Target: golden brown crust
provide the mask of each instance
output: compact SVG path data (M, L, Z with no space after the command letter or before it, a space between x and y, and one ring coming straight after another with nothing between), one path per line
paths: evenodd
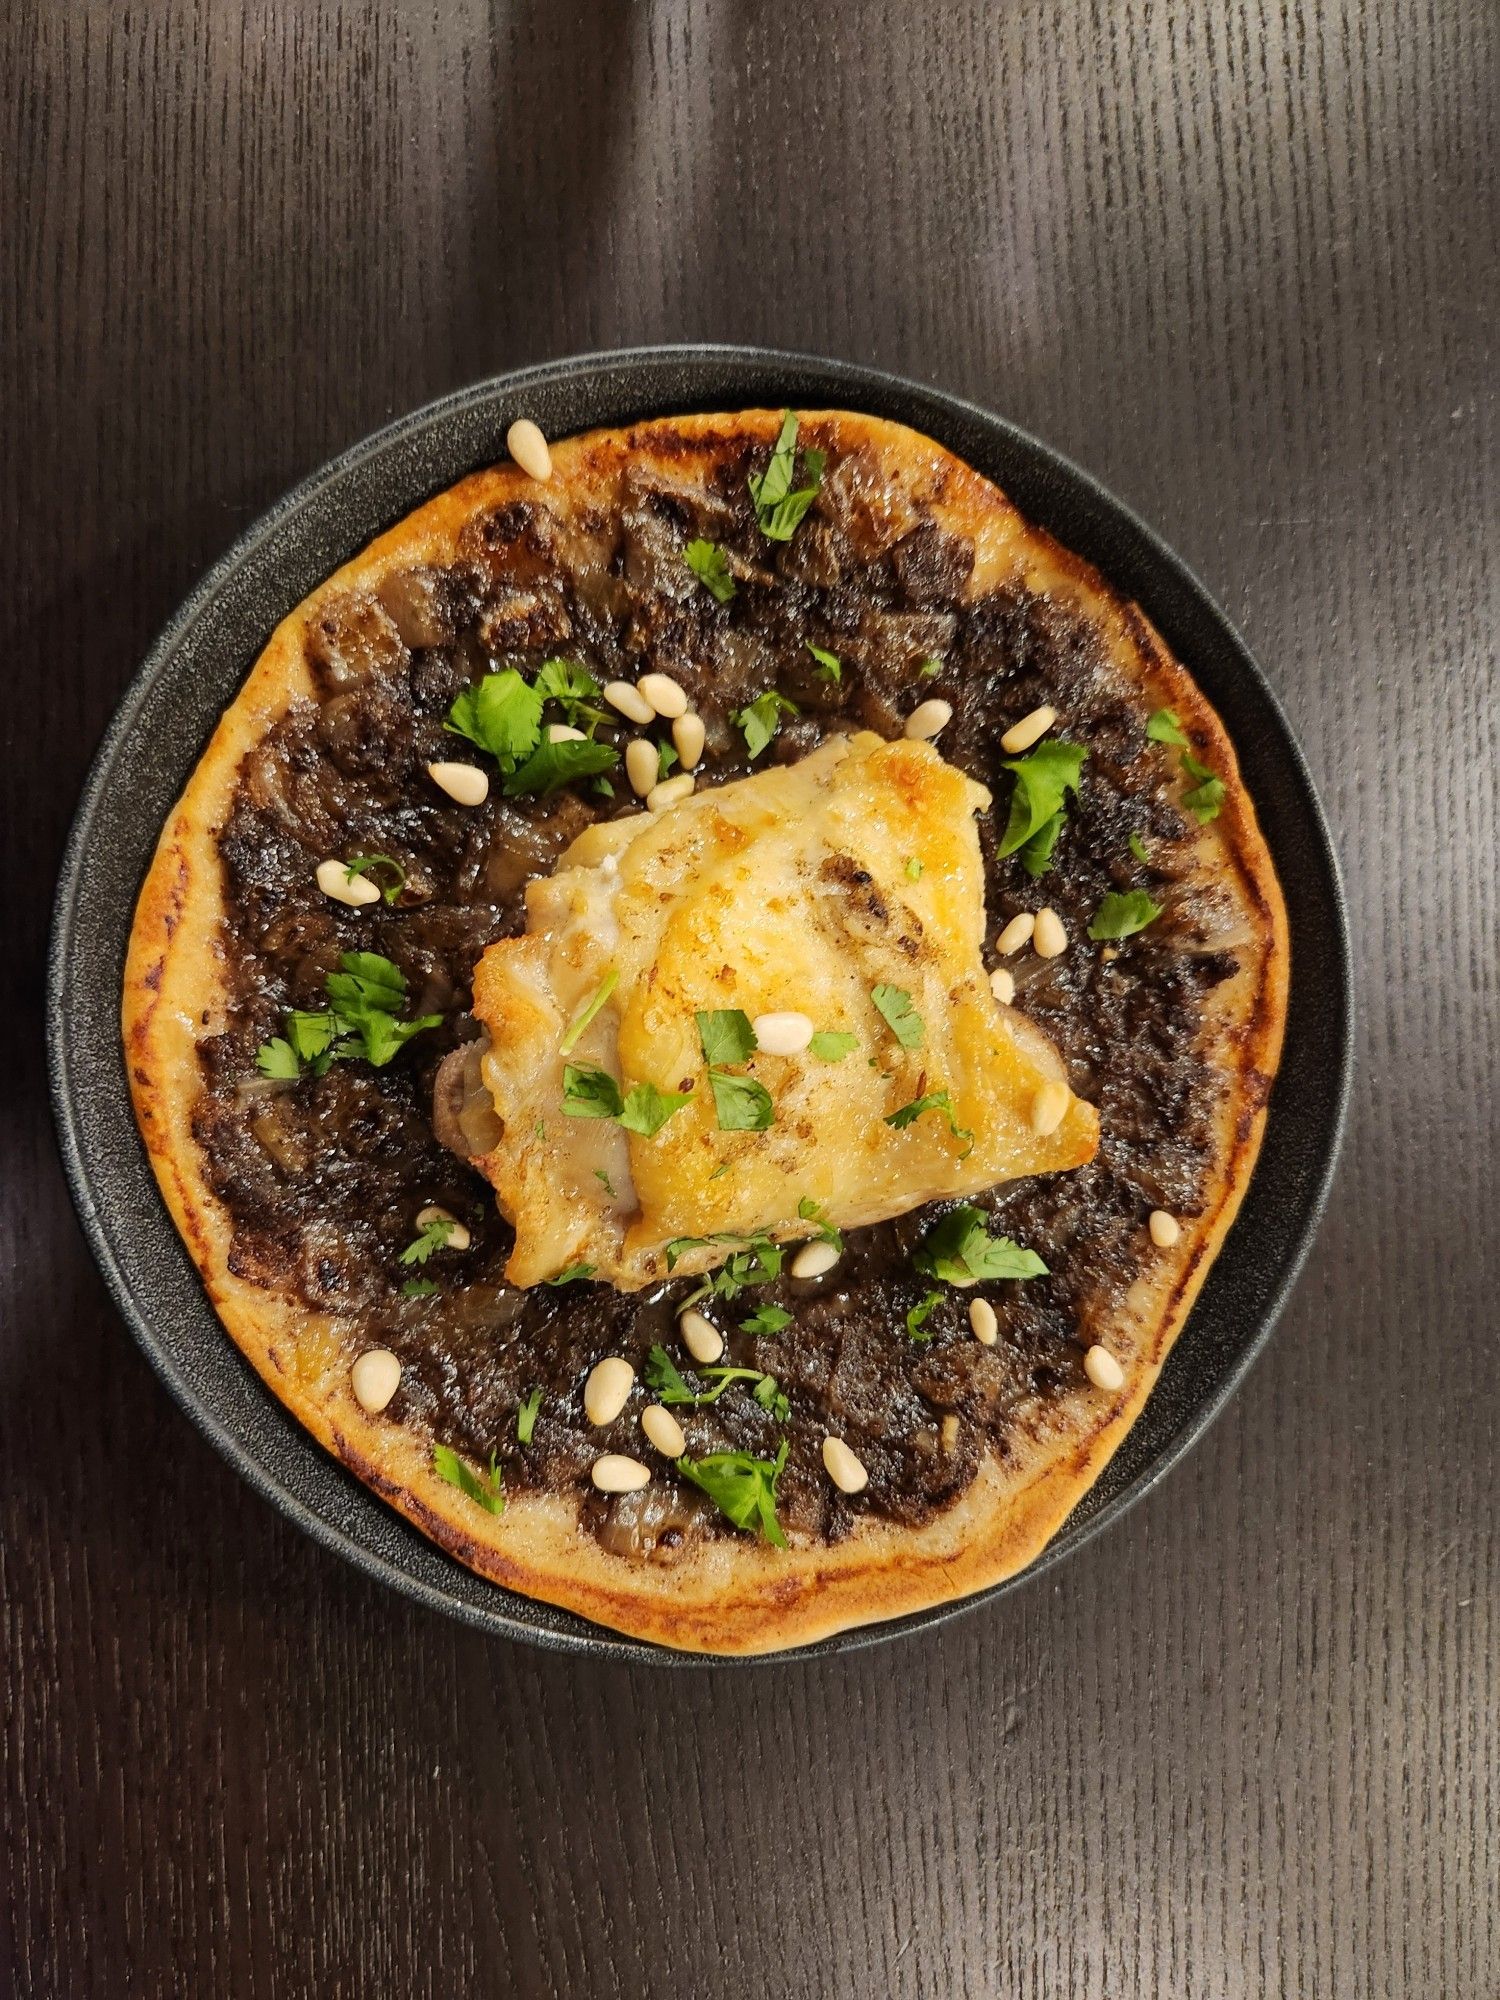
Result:
M581 1527L568 1497L514 1498L502 1517L487 1516L432 1471L429 1441L360 1409L347 1385L359 1331L235 1273L230 1218L211 1190L192 1125L200 1085L195 1042L221 1025L223 877L216 844L244 756L293 701L313 694L302 636L324 598L413 561L443 561L474 512L538 489L513 465L479 472L415 512L330 579L279 627L215 733L164 831L138 905L127 962L121 1021L136 1112L163 1195L226 1328L259 1374L303 1424L362 1479L456 1557L500 1583L630 1634L688 1650L745 1654L772 1651L967 1595L1000 1581L1034 1559L1107 1463L1144 1403L1242 1199L1259 1147L1287 1009L1289 952L1283 899L1230 743L1216 714L1143 616L1081 560L1026 524L996 488L934 443L898 425L847 413L804 414L803 440L866 448L907 492L976 542L974 589L988 589L1006 572L1076 600L1109 629L1116 656L1148 707L1174 707L1227 784L1223 811L1196 836L1202 872L1226 893L1245 929L1240 971L1212 994L1203 1045L1225 1075L1217 1158L1202 1208L1171 1251L1155 1256L1108 1333L1127 1383L1116 1396L1081 1389L1050 1405L1002 1467L992 1459L957 1503L917 1531L868 1520L843 1543L774 1550L743 1536L712 1542L693 1561L665 1570L612 1555ZM626 461L646 457L689 477L709 467L727 444L774 438L779 412L686 418L589 435L554 446L549 503L563 508L612 487Z

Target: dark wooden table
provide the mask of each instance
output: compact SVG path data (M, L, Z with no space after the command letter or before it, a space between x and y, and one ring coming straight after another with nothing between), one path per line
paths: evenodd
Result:
M0 43L0 629L3 633L5 1158L0 1400L5 1678L0 1990L25 1995L576 1995L1477 1996L1500 1993L1496 1469L1500 1462L1496 648L1500 625L1496 362L1500 29L1491 0L1172 7L1158 0L648 4L182 5L7 0ZM1349 1144L1323 1237L1271 1349L1213 1435L1146 1505L1049 1579L929 1639L806 1667L672 1674L594 1668L482 1640L367 1586L256 1501L187 1427L116 1324L72 1218L53 1152L40 1057L40 969L51 881L86 760L151 635L207 563L287 484L392 414L499 368L566 351L699 336L767 341L877 362L986 401L1082 461L1163 530L1242 624L1299 729L1341 843L1360 986L1359 1071Z

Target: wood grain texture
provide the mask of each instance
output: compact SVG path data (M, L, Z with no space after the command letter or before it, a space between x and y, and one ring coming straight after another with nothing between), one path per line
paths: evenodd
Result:
M0 4L0 635L3 651L6 1104L0 1250L0 1592L6 1655L0 1989L26 1996L451 1994L1105 1995L1493 1996L1500 1988L1500 1745L1497 1043L1500 1039L1500 428L1496 389L1500 24L1487 0L1164 7L1159 0L854 1L305 5ZM228 540L295 477L390 415L469 379L555 352L686 337L769 340L876 362L981 398L1080 459L1163 530L1246 629L1300 732L1343 849L1360 983L1359 1076L1346 1160L1320 1245L1271 1350L1207 1444L1126 1522L1049 1579L939 1635L839 1661L731 1674L590 1668L482 1641L375 1592L261 1506L187 1429L116 1326L71 1218L51 1147L40 1067L40 967L50 886L86 758L155 627Z

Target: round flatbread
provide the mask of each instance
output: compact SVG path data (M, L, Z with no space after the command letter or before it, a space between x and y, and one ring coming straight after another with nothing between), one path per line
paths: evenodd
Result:
M137 1115L162 1192L228 1333L289 1410L356 1474L453 1555L502 1584L632 1635L702 1652L767 1652L982 1590L1033 1559L1100 1473L1143 1405L1242 1198L1257 1152L1284 1025L1289 962L1284 906L1231 743L1212 708L1139 611L944 448L904 427L854 414L749 412L658 421L554 444L545 483L509 464L478 472L386 532L281 623L216 730L165 830L138 904L127 965L122 1024ZM632 723L598 689L665 673L706 725L689 813L715 788L795 771L837 737L908 792L917 760L954 845L942 871L904 856L907 887L838 880L876 953L906 924L942 945L941 880L982 897L983 940L952 993L1002 970L993 1002L1005 1048L1070 1086L1070 1152L968 1193L962 1095L909 1122L922 1192L854 1231L832 1273L793 1278L791 1242L839 1223L838 1198L792 1205L769 1258L704 1301L741 1376L706 1375L675 1340L674 1310L726 1266L727 1244L660 1263L650 1242L617 1288L531 1259L518 1288L505 1275L519 1242L469 1155L514 1195L497 1154L498 1063L517 1013L527 889L626 842L628 742L649 736L672 775L672 718ZM680 1216L682 1179L644 1173L645 1136L555 1105L535 1121L553 1164L527 1197L540 1244L584 1126L617 1139L630 1178ZM690 1462L737 1452L786 1543L651 1448L638 1420L677 1374ZM941 1084L894 1026L890 1001L842 1029L860 1044L825 1068L862 1067L917 1103ZM592 1425L582 1399L593 1366L615 1354L637 1371L625 1409ZM379 1412L355 1399L352 1363L372 1347L397 1356L401 1386ZM704 1178L706 1215L755 1147L766 1134L740 1128ZM1018 913L1060 917L1065 950L995 946ZM719 1075L778 1092L777 1059L720 1051ZM462 805L428 774L450 760L486 773L488 798ZM590 1470L607 1453L645 1465L647 1487L607 1496ZM314 871L331 859L382 894L360 906L323 893ZM824 1470L822 1437L846 1441L869 1481L846 1495ZM917 709L936 702L933 752L887 752ZM677 1133L707 1104L711 1072L651 1079L688 1100ZM1014 755L1000 738L1045 704L1057 721ZM1070 787L1053 760L1016 772L1046 742L1083 750ZM997 1241L1029 1249L1047 1274L1007 1277ZM978 1286L952 1259L967 1230ZM474 691L509 675L482 719ZM1025 813L1055 803L1018 846Z

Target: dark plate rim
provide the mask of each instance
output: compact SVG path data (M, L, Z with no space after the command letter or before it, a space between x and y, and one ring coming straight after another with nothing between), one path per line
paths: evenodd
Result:
M194 1427L253 1489L324 1547L402 1595L479 1630L561 1652L671 1666L770 1666L875 1646L895 1637L944 1625L1038 1578L1118 1521L1165 1478L1219 1417L1264 1348L1301 1273L1326 1207L1346 1127L1353 1068L1352 977L1347 911L1336 850L1303 754L1278 699L1236 626L1186 563L1136 513L1075 462L1015 424L967 398L881 370L805 353L731 344L697 343L607 350L538 363L463 387L392 420L324 463L264 511L211 566L161 629L125 690L90 765L60 865L48 950L45 1012L48 1078L59 1149L74 1208L111 1299L147 1360ZM1256 1325L1191 1416L1126 1485L1082 1521L1072 1516L1040 1555L1018 1574L970 1596L771 1654L748 1657L686 1654L574 1620L577 1630L536 1626L530 1601L493 1584L499 1604L466 1603L403 1568L306 1503L247 1448L180 1370L141 1311L92 1187L70 1059L66 985L73 947L77 884L114 763L156 678L228 581L260 550L324 494L385 452L471 411L518 401L533 387L566 388L582 379L666 367L703 372L735 368L766 379L815 379L843 407L923 406L919 427L942 439L944 417L989 433L1126 532L1145 569L1166 580L1215 626L1276 732L1276 753L1294 782L1313 826L1333 928L1331 969L1336 1007L1332 1097L1320 1161L1298 1204L1298 1224L1287 1236L1275 1282ZM267 1420L289 1426L343 1478L353 1479L266 1389ZM176 1234L163 1206L144 1227ZM620 423L670 412L638 407ZM414 492L392 521L429 496Z

